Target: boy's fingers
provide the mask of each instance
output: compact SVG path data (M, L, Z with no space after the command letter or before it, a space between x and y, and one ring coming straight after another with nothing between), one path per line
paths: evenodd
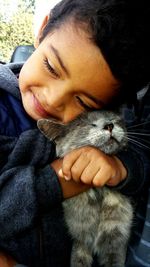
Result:
M106 184L109 186L116 186L120 181L120 177L117 172L116 175L112 176L107 182Z
M93 180L93 185L95 186L99 186L101 187L105 185L106 184L110 186L116 186L120 181L120 176L118 171L114 171L113 169L113 171L108 168L109 169L102 168L96 175Z
M97 156L100 152L97 152L96 149L89 147L83 147L72 151L66 155L64 156L62 170L64 176L72 178L71 177L71 175L78 180L81 177L82 173L88 164L94 159L91 158L96 158ZM94 163L95 165L95 160ZM100 160L99 163L100 165ZM90 176L91 178L91 175Z
M71 173L71 169L75 162L81 154L81 151L79 150L75 150L71 152L64 156L62 166L62 172L65 179L67 180L71 179L72 175Z
M108 166L105 167L104 165L103 168L100 169L97 173L93 179L93 185L97 187L97 186L100 187L104 186L107 182L107 181L111 179L111 177L115 174L113 173L112 175L112 169Z
M82 173L81 177L80 178L80 179L83 183L91 185L92 183L93 185L93 179L100 170L100 168L99 163L97 166L96 161L94 166L93 162L90 162L87 167L86 167Z
M76 160L71 168L71 175L74 181L78 182L81 181L82 174L83 174L85 170L89 165L89 159L85 157L83 161L83 157L81 154L77 160Z
M73 179L73 180L77 182L81 180L81 178L82 174L89 164L90 163L90 159L88 158L86 154L80 153L77 152L73 157L70 157L70 154L68 159L67 157L66 157L63 162L63 170L64 176L68 176L70 173L70 175Z
M59 177L63 178L67 181L68 181L72 178L71 177L67 176L64 175L62 168L58 171L58 173Z

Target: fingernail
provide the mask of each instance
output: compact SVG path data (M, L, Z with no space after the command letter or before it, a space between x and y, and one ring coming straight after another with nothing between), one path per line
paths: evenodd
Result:
M58 172L59 176L63 178L67 181L71 180L71 178L67 176L64 175L62 170L61 168Z
M59 176L64 177L64 176L61 168L58 172Z
M67 181L71 180L71 178L66 176L64 176L65 180Z

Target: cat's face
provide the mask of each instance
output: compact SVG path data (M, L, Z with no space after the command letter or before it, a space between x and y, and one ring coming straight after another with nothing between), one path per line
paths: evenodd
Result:
M95 146L99 148L104 152L108 154L114 154L125 147L127 143L126 129L119 115L115 113L108 111L97 111L93 112L90 112L83 115L78 118L74 121L66 125L62 125L52 121L48 120L39 120L38 125L39 129L50 139L55 140L57 147L57 152L59 156L62 156L71 150L83 146L88 145Z
M102 151L108 154L113 154L122 149L127 145L127 141L126 130L122 120L120 116L115 113L108 111L97 111L92 113L92 112L87 114L87 119L84 120L87 122L87 126L83 127L83 132L86 132L86 137L87 141L90 144L100 148Z

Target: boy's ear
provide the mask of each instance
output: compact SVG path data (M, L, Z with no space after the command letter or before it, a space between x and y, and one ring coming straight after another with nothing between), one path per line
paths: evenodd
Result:
M49 19L49 15L46 15L44 18L40 27L37 35L34 42L34 47L37 48L38 47L40 43L40 39L42 35L43 30L45 27Z
M65 130L65 125L59 123L54 120L48 119L41 119L37 121L37 125L39 129L47 138L51 140L55 140L56 138L57 137L63 135L63 134Z

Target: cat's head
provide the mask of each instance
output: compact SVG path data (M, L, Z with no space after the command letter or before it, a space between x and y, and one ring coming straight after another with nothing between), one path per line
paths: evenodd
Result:
M101 110L99 111L91 112L87 113L86 118L84 118L84 121L86 121L88 129L87 139L90 141L91 145L97 146L98 147L104 152L107 154L115 154L123 149L127 146L127 133L125 125L123 121L123 120L119 114L111 111Z
M55 141L55 139L56 139L60 136L65 135L66 129L66 125L62 123L61 123L56 120L52 118L48 118L50 119L40 119L37 121L37 125L40 131L50 140Z
M42 119L38 121L38 127L43 134L48 138L57 142L55 143L61 146L61 152L59 153L59 146L58 148L58 155L63 154L63 155L69 151L78 147L89 145L98 147L104 152L108 154L114 154L123 149L127 145L127 140L126 129L120 116L113 112L109 111L101 111L95 111L86 113L80 116L75 120L66 125L58 123L57 121L49 119Z

